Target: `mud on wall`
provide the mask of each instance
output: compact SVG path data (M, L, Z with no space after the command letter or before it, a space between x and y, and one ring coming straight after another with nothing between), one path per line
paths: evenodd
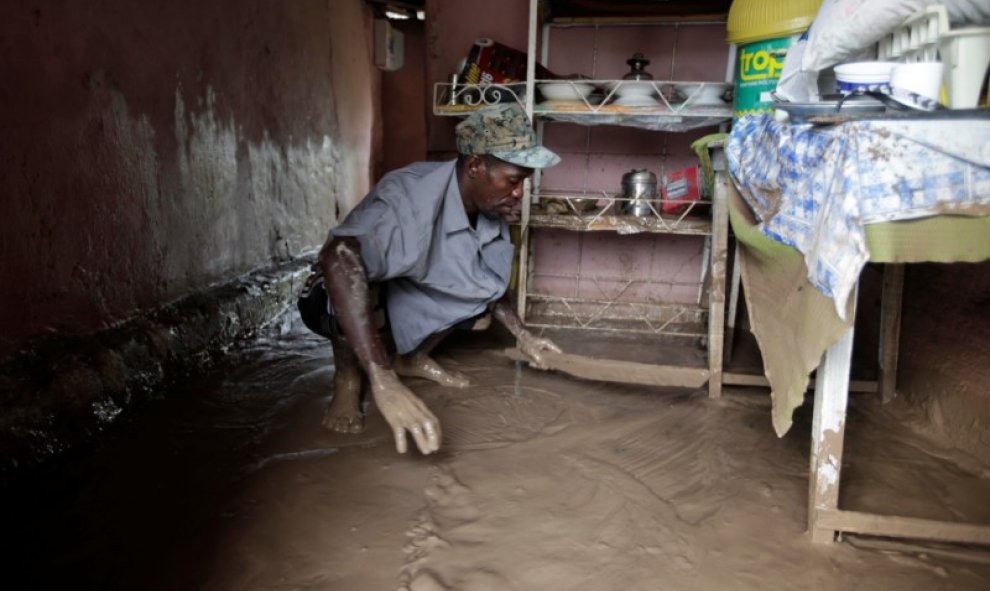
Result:
M10 0L0 5L0 105L0 286L0 359L51 334L86 334L204 288L317 247L336 218L338 203L346 210L368 187L379 79L371 61L370 14L362 0L302 0L286 2L218 0L139 3L117 0L82 2L41 2Z

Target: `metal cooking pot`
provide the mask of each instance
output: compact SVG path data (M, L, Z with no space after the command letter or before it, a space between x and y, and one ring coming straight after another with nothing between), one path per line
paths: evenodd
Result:
M645 169L633 169L622 176L622 184L623 198L627 200L624 207L625 213L639 217L654 215L649 203L656 201L658 197L657 178L655 174Z
M650 60L646 59L644 54L637 52L628 60L626 62L630 67L630 71L623 76L623 80L653 80L654 76L645 70L645 66L650 64Z

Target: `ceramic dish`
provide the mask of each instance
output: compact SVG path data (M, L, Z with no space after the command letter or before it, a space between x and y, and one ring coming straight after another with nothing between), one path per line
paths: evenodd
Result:
M775 109L787 112L792 123L802 123L813 117L823 117L847 115L859 115L871 113L881 113L885 112L885 107L881 102L871 99L862 100L848 100L842 103L841 109L837 110L839 102L834 100L812 103L791 103L781 102L774 105Z
M598 197L593 197L581 198L576 197L568 199L558 198L550 199L546 205L547 209L553 213L572 213L576 212L581 213L591 211L597 207Z
M619 81L609 82L606 86L607 91L612 93L612 97L649 97L654 95L658 92L655 85L652 81L631 81Z
M617 106L628 107L651 107L660 105L660 102L649 96L621 96L612 103Z
M592 93L595 89L594 85L582 82L572 81L559 81L561 82L541 83L538 87L540 92L546 100L561 101L580 101Z
M679 84L675 85L676 91L684 97L684 103L689 106L725 106L727 102L724 97L727 91L732 88L731 84L710 82L711 83L693 83Z
M673 84L667 84L661 87L661 96L666 99L669 104L676 104L684 102L685 98L676 88Z

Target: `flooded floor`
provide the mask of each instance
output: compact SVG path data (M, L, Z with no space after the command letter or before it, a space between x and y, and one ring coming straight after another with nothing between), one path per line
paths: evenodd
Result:
M381 417L372 409L365 434L336 436L319 426L332 375L327 343L298 329L284 336L259 340L232 354L230 363L212 374L183 384L90 448L2 487L4 588L287 590L594 590L809 589L984 590L990 588L990 550L939 546L895 552L860 537L832 546L813 546L805 534L809 411L803 408L792 432L781 440L773 434L766 390L732 390L720 401L710 401L704 393L587 382L516 366L498 353L507 343L496 336L474 336L445 344L439 360L471 376L474 386L452 391L418 379L408 382L444 423L444 447L433 456L397 455ZM891 422L871 397L857 397L850 420L843 477L843 508L990 524L990 469L982 462L937 449Z

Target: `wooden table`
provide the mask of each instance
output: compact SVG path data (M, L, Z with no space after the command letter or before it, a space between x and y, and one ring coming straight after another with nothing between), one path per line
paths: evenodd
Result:
M838 505L854 328L849 328L826 352L818 369L815 386L808 502L808 529L814 543L834 543L839 532L847 532L892 537L901 537L974 544L990 545L990 526L867 513L840 509ZM895 393L904 264L892 264L885 267L881 310L881 378L879 388L886 401Z
M832 543L841 532L990 545L990 526L874 514L840 509L838 503L850 378L850 372L854 327L849 326L825 352L818 367L815 384L808 499L808 530L815 543ZM903 284L906 264L922 262L976 261L990 257L990 217L939 216L904 222L891 222L867 228L867 237L873 262L885 263L881 310L879 383L876 388L886 402L895 396ZM740 239L773 241L761 235L755 236L740 218L740 208L746 207L732 186L728 202L732 226ZM797 250L773 242L779 257L803 257ZM956 251L942 243L925 244L951 234L959 243ZM741 249L760 247L741 241ZM808 283L807 290L815 289Z

